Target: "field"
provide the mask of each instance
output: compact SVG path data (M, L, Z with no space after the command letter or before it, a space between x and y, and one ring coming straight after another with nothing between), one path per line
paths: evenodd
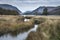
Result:
M32 21L26 22L24 22L24 17L22 16L15 15L17 16L9 15L0 15L0 35L2 35L8 33L16 33L16 34L21 32L26 31L33 27L34 26Z
M60 40L60 16L37 16L34 18L40 18L42 22L39 24L38 23L39 26L36 32L31 32L28 36L26 40Z
M25 16L20 16L14 15L16 16L10 15L0 15L0 36L6 34L6 33L10 33L10 34L15 36L16 35L20 33L20 32L24 32L29 30L30 29L34 27L34 24L37 24L38 26L37 31L35 32L30 32L27 38L25 39L28 40L60 40L60 16L29 16L23 17ZM29 21L24 22L25 17L26 18L31 20Z

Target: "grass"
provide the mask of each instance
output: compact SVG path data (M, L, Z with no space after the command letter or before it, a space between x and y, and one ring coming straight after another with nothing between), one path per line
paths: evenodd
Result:
M40 23L38 28L36 32L31 32L28 36L26 40L60 40L60 20L59 22L60 18L60 17L54 16L50 17L46 16L45 17L41 16L43 18L48 18L42 23ZM40 17L39 16L39 18L40 18Z
M11 34L16 33L20 32L18 33L25 31L26 31L33 27L34 25L32 21L26 22L24 22L24 17L23 16L19 16L7 15L3 15L1 16L0 14L0 35L2 35L8 33L13 33Z
M35 18L33 19L35 24L39 24L45 22L46 20L46 18L40 18L42 17L38 18Z
M22 16L17 15L19 16L15 15L17 16L10 15L3 15L1 16L0 14L0 36L6 34L6 33L10 33L11 35L15 36L21 32L27 31L33 27L34 27L34 24L38 24L39 26L36 32L31 32L28 36L26 40L60 40L60 17L58 16L39 16L27 17L30 18L30 21L24 22L24 17Z

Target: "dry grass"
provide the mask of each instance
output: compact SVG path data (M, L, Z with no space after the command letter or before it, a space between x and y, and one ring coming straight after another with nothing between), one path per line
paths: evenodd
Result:
M22 16L17 16L9 15L5 15L1 16L0 14L0 35L7 33L14 32L18 32L18 31L22 32L27 30L33 27L33 25L34 25L32 21L26 22L24 22L24 17Z
M17 16L9 15L10 16L5 15L1 16L0 14L0 35L7 33L11 33L13 34L17 33L15 34L28 30L34 26L34 23L37 23L39 24L39 26L36 32L31 32L28 36L26 40L60 40L60 20L59 22L60 18L59 16L37 16L31 17L30 21L28 22L24 22L23 19L24 21L24 17L23 16L19 16L15 15ZM37 22L36 21L37 19Z
M31 32L28 36L26 40L60 40L60 17L58 16L59 17L54 16L53 18L53 16L51 17L45 16L47 17L43 16L45 17L42 16L42 18L46 18L48 19L44 22L40 24L39 25L39 26L36 32Z

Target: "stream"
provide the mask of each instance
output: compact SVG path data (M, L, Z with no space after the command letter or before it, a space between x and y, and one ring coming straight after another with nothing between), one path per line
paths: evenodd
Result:
M38 27L37 23L36 25L35 23L34 28L32 28L26 32L21 33L14 37L13 37L9 34L4 35L0 37L0 40L25 40L26 39L28 35L31 31L36 32L36 31ZM30 19L28 19L23 20L26 21Z

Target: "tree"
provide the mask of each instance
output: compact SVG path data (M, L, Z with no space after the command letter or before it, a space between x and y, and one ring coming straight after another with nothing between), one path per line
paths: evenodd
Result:
M34 13L37 17L38 13L37 12Z
M42 16L43 15L48 15L48 9L45 7L43 10Z

